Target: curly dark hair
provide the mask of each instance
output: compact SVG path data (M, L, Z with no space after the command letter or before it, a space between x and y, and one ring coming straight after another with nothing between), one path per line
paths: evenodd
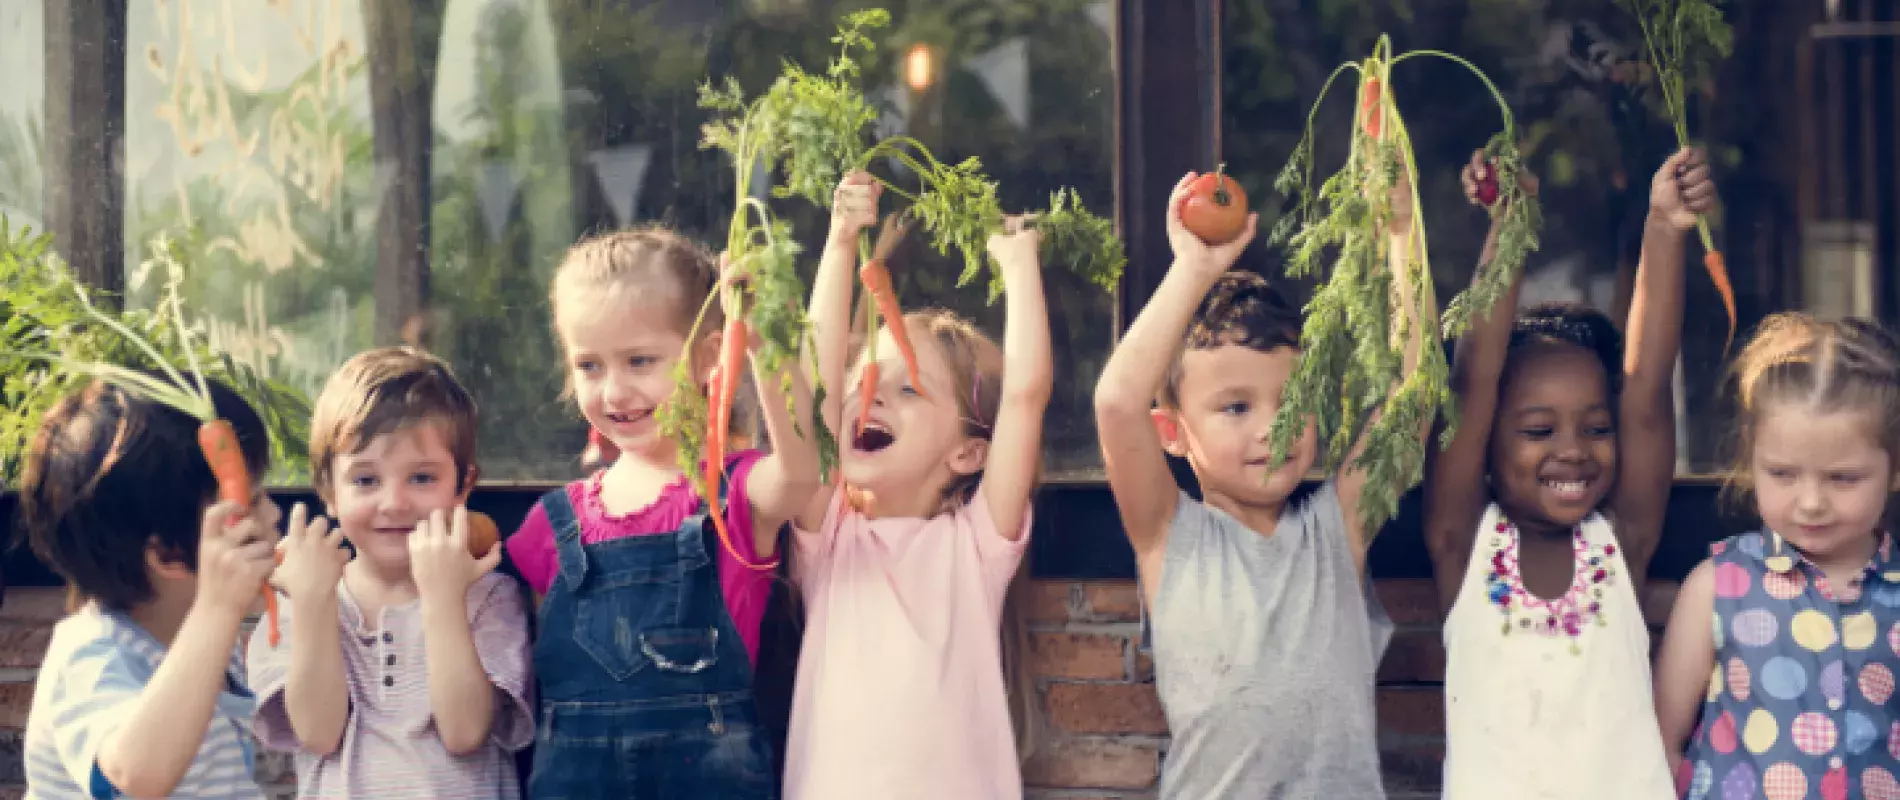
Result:
M1299 348L1303 320L1300 312L1261 275L1247 270L1231 270L1218 279L1201 301L1167 373L1159 399L1164 408L1178 408L1183 358L1188 351L1213 349L1228 345L1238 345L1264 353L1281 348Z
M1537 305L1519 312L1509 341L1504 372L1504 382L1508 383L1516 368L1541 345L1567 345L1580 348L1594 355L1605 370L1611 398L1619 395L1622 385L1622 336L1608 316L1597 310L1580 304L1565 302L1554 302Z

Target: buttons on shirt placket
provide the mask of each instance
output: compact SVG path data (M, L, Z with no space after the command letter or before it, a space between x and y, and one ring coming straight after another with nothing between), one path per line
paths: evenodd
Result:
M384 630L379 637L367 635L358 637L360 642L364 647L378 646L380 637L380 644L378 648L384 673L380 684L385 688L394 687L395 678L390 670L396 665L397 657L388 647L394 640L393 633Z

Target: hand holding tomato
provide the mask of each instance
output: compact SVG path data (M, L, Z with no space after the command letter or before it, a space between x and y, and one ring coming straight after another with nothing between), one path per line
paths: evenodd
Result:
M1169 240L1177 264L1218 276L1232 266L1255 236L1257 225L1257 214L1244 214L1239 232L1218 243L1206 238L1190 226L1187 215L1189 205L1197 196L1200 189L1211 191L1216 184L1202 182L1207 177L1225 178L1218 174L1206 176L1189 173L1178 182L1170 197L1167 224Z
M1221 170L1191 178L1186 199L1180 206L1182 219L1187 230L1209 245L1222 245L1233 241L1248 224L1249 214L1246 194L1239 184Z

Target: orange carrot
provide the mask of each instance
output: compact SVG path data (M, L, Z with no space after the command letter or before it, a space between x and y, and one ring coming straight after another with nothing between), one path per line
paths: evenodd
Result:
M902 311L894 291L890 274L882 259L875 258L866 262L860 270L860 278L869 293L876 302L878 314L883 318L905 363L912 387L921 396L927 396L922 385L918 363L913 346L904 325Z
M879 381L879 367L876 361L867 362L861 379L860 396L860 415L858 420L857 429L851 432L855 435L861 432L868 423L871 409Z
M723 512L717 500L722 479L732 411L745 362L749 331L742 315L736 313L726 323L717 363L713 370L709 384L710 407L708 414L707 450L703 466L707 488L707 501L714 526L725 549L737 561L752 570L767 571L776 568L776 561L754 563L741 556L733 545Z
M1704 264L1713 284L1723 299L1730 323L1725 349L1731 345L1737 322L1737 310L1732 286L1723 255L1719 250L1710 249L1705 253Z
M1382 131L1382 117L1379 113L1378 105L1381 97L1381 85L1379 79L1375 77L1367 77L1364 84L1361 113L1364 119L1363 125L1367 135L1375 139L1380 138Z
M225 419L214 419L201 424L197 434L202 453L218 484L217 498L221 501L235 503L248 508L252 502L254 490L248 467L233 426ZM281 636L278 620L278 610L275 592L267 585L261 590L265 604L268 642L274 647L278 645Z

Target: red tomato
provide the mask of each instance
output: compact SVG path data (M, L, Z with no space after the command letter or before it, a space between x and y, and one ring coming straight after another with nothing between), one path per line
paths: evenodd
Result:
M1239 184L1225 174L1217 172L1198 177L1191 184L1181 212L1183 222L1186 229L1210 245L1226 244L1237 238L1245 228L1248 215L1247 197Z

